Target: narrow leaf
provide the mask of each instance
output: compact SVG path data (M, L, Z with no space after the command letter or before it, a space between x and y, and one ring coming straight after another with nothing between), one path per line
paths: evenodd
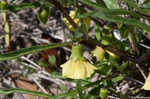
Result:
M51 95L39 92L38 92L27 90L15 88L10 88L12 89L8 89L0 90L0 94L6 94L17 93L15 92L25 94L29 94L37 96L45 97L53 99L53 95L52 97Z
M118 0L103 0L105 3L107 7L107 8L112 9L120 9L118 4L117 1Z
M129 11L122 9L109 9L99 6L99 4L92 2L88 0L80 0L82 3L87 4L87 5L92 7L95 8L99 9L99 11L103 11L109 13L111 15L130 15L134 17L145 18L145 17L139 14L134 12L135 11ZM97 12L96 10L95 12ZM110 0L110 1L111 1L112 0ZM91 14L92 16L92 13Z
M132 18L124 18L120 16L115 16L108 14L110 13L105 13L101 11L100 11L96 13L91 16L96 17L103 19L107 21L120 23L130 25L137 26L148 31L150 31L150 26L149 26L142 22L136 19Z
M150 0L148 0L144 1L144 3L142 5L143 8L150 8Z
M124 0L129 6L137 9L141 14L150 15L150 12L146 10L144 10L139 7L138 6L133 0Z
M0 54L0 60L9 60L17 58L24 55L30 54L36 52L42 51L48 49L60 47L68 45L73 43L71 42L67 42L65 43L54 43L46 45L37 46L33 46L29 48L23 48L19 50L10 52L4 54Z

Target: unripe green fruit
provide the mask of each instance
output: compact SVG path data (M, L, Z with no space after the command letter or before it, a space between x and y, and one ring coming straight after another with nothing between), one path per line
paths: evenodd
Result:
M40 12L38 12L37 17L40 22L40 23L47 24L45 23L49 20L48 19L50 12L49 7L45 7L41 9L43 10Z

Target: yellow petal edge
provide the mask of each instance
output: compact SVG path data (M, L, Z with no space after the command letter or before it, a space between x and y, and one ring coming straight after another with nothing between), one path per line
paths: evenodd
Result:
M75 79L83 79L89 77L93 74L94 70L98 69L87 61L83 60L85 59L81 59L79 58L78 60L74 61L73 62L72 58L70 58L69 61L68 61L65 63L61 65L62 69L62 73L63 77Z
M147 78L143 87L141 88L145 90L150 90L150 73Z

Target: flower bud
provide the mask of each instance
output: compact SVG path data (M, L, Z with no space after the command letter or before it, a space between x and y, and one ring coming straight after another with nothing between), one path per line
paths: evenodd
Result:
M105 51L102 47L98 46L96 46L96 48L92 51L92 55L96 57L97 61L102 61L104 57Z

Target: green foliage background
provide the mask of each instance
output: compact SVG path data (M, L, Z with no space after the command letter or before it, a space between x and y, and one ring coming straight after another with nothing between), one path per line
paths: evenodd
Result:
M150 39L150 25L145 23L141 21L141 19L146 20L150 19L150 0L145 0L142 4L138 5L138 0L124 0L120 1L127 7L123 9L119 4L117 0L96 0L95 2L92 0L40 0L33 3L25 3L17 5L15 2L6 6L0 1L0 12L16 12L25 9L43 7L44 13L40 12L37 13L39 21L45 25L49 15L50 17L49 11L53 6L60 10L63 15L67 18L70 23L76 30L70 35L71 41L62 43L54 43L47 45L33 46L29 48L26 48L15 51L9 52L4 54L0 54L0 61L16 59L24 55L33 53L41 51L48 49L67 46L67 45L71 45L76 42L80 43L85 42L92 45L93 47L100 46L107 50L108 50L120 57L118 58L113 58L110 54L105 54L105 59L102 61L98 61L94 63L98 68L97 73L102 76L98 81L92 82L90 81L91 77L85 80L70 80L78 84L74 90L68 91L64 85L60 86L64 92L57 96L51 96L47 94L25 90L20 89L16 89L0 90L0 94L7 94L16 92L23 93L31 94L39 96L43 96L51 99L52 98L56 99L58 98L67 97L64 99L70 99L74 98L75 99L79 98L84 99L97 99L94 97L101 97L101 99L106 99L108 94L114 94L118 97L123 98L121 99L126 99L132 96L136 97L141 95L140 92L142 93L142 90L139 88L133 90L124 95L120 92L116 92L115 89L116 84L123 80L128 76L133 74L134 71L130 71L131 66L136 66L136 64L143 66L149 62L145 60L145 63L141 62L139 56L144 53L141 53L139 45L140 45L141 36L147 34L146 38ZM65 8L72 8L77 9L78 15L76 16L80 19L83 19L88 16L94 23L94 31L95 29L94 39L89 36L87 31L85 31L83 22L81 22L81 26L77 26L77 25L69 16ZM117 40L113 34L114 29L120 30L120 38L126 41ZM52 74L51 76L55 78L63 79L60 74ZM93 89L87 93L85 93L86 89L91 88L89 87L93 87ZM147 74L149 72L144 72ZM82 10L82 14L80 13ZM140 71L139 74L140 76Z

